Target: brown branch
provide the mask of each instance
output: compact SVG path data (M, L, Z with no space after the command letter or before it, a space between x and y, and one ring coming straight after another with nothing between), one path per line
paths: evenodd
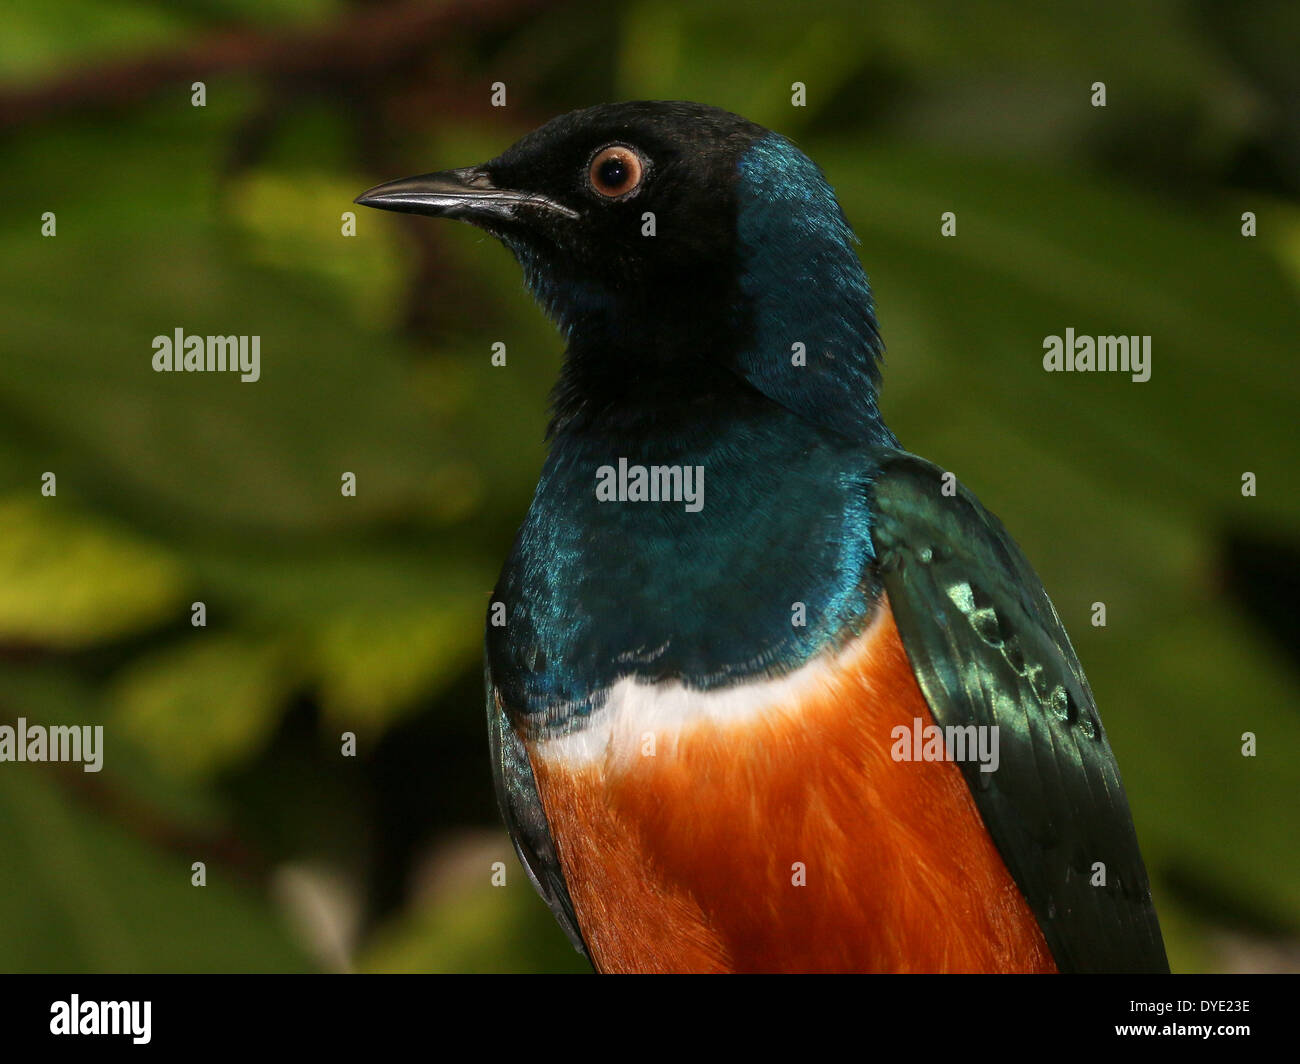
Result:
M169 87L232 72L248 73L286 80L361 80L422 60L448 34L458 30L492 28L545 5L543 0L408 0L396 4L365 8L325 28L288 32L237 30L215 35L186 48L136 56L62 74L37 85L0 89L0 129L10 129L34 121L76 112L120 109L147 99ZM487 86L481 94L487 108Z
M173 854L188 863L198 859L221 865L241 881L252 884L263 883L269 878L271 867L266 857L227 828L192 828L169 819L150 804L138 799L110 781L85 773L82 765L58 763L54 766L57 778L63 786L84 808L126 830L155 850Z

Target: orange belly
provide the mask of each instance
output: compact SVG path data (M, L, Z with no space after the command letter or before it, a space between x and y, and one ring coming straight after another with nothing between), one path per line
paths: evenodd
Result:
M692 720L674 737L657 736L656 755L568 764L530 750L537 783L582 931L597 969L608 972L827 971L900 972L1048 972L1056 969L1037 923L992 843L957 764L946 761L895 761L891 756L893 727L933 722L886 603L871 628L839 658L832 683L816 687L795 706L740 721Z

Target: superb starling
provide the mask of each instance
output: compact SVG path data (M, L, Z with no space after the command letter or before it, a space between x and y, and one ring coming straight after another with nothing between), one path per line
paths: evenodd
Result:
M524 868L572 941L600 971L1167 971L1167 961L1124 789L1086 678L1041 581L1000 522L946 471L901 449L878 409L882 340L854 236L823 172L788 139L720 109L679 102L632 102L579 110L546 123L489 163L381 184L357 198L362 205L466 220L503 241L567 343L539 485L491 600L485 643L489 732L499 802Z

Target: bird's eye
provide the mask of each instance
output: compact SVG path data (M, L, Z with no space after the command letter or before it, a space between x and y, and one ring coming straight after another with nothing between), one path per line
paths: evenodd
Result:
M589 167L588 178L593 189L606 198L618 198L635 190L641 182L644 174L644 167L638 154L631 148L619 144L602 149L594 156Z

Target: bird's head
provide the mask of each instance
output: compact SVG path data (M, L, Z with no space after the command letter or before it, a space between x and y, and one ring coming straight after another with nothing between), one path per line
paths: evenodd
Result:
M520 260L529 287L569 340L569 374L633 383L647 373L688 371L703 358L736 371L756 388L801 413L822 407L816 419L849 430L865 418L874 419L880 345L869 287L854 250L855 239L821 170L787 139L722 109L685 102L632 102L597 106L563 115L545 124L487 163L388 182L359 195L357 203L387 210L462 219L501 239Z

